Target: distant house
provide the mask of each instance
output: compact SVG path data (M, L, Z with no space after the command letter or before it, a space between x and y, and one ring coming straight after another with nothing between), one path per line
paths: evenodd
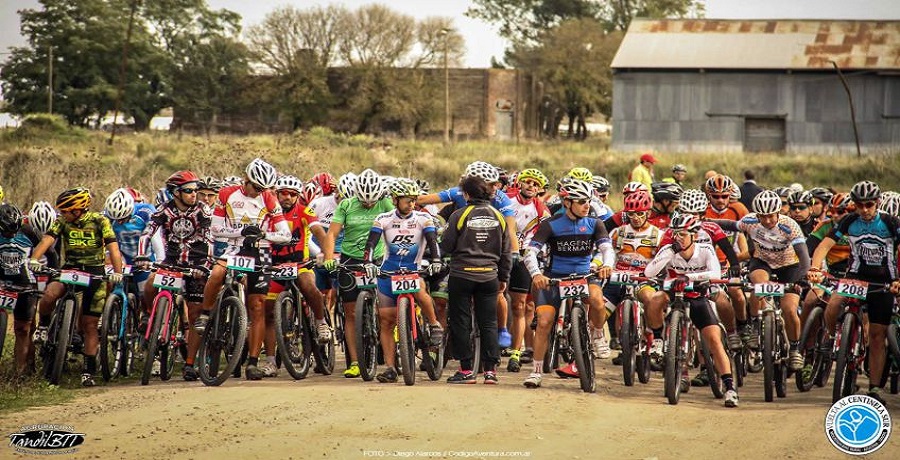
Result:
M752 152L756 151L842 153L855 152L855 141L847 95L832 65L832 60L842 69L852 93L862 151L867 152L900 152L900 21L774 20L633 20L612 63L614 75L612 147L626 151L650 148L666 151L699 152Z

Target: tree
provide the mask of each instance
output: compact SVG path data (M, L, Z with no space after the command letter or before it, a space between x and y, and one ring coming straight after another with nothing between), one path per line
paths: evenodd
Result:
M338 6L318 7L302 10L289 5L280 7L267 14L262 22L249 28L246 35L247 43L255 61L265 66L268 71L284 76L304 65L309 65L308 59L311 52L314 59L314 64L323 69L336 64L340 33L350 14L348 9Z
M596 19L578 19L566 21L538 36L540 45L531 47L523 46L516 47L510 55L512 63L535 74L544 84L544 99L541 112L544 134L555 138L559 123L564 115L569 117L569 135L582 140L586 137L585 118L595 113L610 114L612 88L610 64L622 38L621 32L606 33Z

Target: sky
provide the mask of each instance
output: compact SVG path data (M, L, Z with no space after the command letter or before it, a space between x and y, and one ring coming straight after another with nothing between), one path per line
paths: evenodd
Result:
M504 50L509 44L497 35L497 28L477 20L465 17L464 12L473 2L462 0L348 0L338 1L330 0L206 0L213 9L226 8L241 14L244 27L259 23L268 12L281 5L290 4L302 9L315 5L340 4L352 9L371 3L385 3L395 10L419 18L434 16L444 16L453 18L455 26L466 40L467 55L464 63L466 67L479 68L490 67L491 56L502 60ZM706 18L721 19L891 19L900 20L900 0L706 0ZM23 45L26 41L19 34L18 9L38 7L38 0L0 0L0 61L4 60L4 54L9 46Z

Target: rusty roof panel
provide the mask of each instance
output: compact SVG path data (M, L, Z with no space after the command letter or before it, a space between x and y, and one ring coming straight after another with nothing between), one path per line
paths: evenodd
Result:
M774 69L818 69L831 68L830 60L836 61L841 67L857 69L900 70L900 21L802 20L709 20L694 19L674 20L670 19L658 20L634 19L631 24L612 63L612 68L635 68Z

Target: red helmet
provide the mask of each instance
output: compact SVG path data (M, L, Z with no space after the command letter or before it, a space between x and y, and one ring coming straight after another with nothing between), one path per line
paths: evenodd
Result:
M141 203L145 201L143 196L140 192L135 189L130 187L126 187L125 189L131 194L134 199L135 203Z
M299 200L302 205L307 206L315 199L321 196L319 186L314 182L308 182L303 185L302 189L299 194Z
M166 181L166 187L173 192L177 189L189 183L196 183L200 181L200 178L195 173L185 170L174 172Z
M624 201L624 212L637 212L650 210L652 206L652 199L646 191L636 191L625 196Z
M311 181L317 184L323 195L327 196L335 192L336 188L336 182L333 176L326 172L321 172L312 177Z

